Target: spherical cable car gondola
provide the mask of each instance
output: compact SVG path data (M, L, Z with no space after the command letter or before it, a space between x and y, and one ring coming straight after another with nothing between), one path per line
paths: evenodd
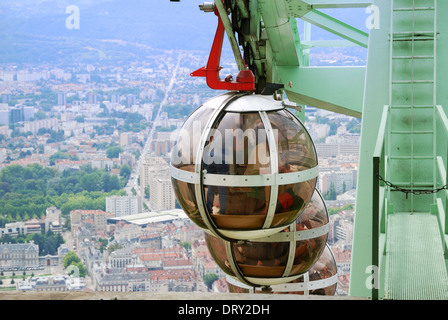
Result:
M172 182L176 197L182 208L193 221L207 232L219 238L227 240L246 240L264 237L277 233L299 217L310 200L316 186L318 171L318 161L314 145L307 130L297 117L285 107L283 103L268 96L237 92L229 92L209 100L191 114L180 131L172 152L171 163L171 172Z
M336 262L329 246L327 245L324 251L319 259L308 272L303 274L296 279L288 283L271 285L268 291L263 288L249 286L237 280L233 277L227 276L226 278L229 292L234 293L260 293L285 294L335 296L338 278Z
M229 242L216 237L206 232L205 236L208 248L219 267L229 276L249 286L269 286L293 281L311 269L321 255L325 248L329 229L328 213L320 193L316 190L311 200L300 217L281 232L259 239Z

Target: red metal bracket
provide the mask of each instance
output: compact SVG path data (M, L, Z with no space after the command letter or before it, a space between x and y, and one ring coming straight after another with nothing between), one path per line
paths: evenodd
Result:
M220 16L215 9L215 13L218 17L218 25L214 40L206 67L203 67L189 74L194 77L205 77L207 85L212 89L235 91L255 91L255 77L251 70L240 70L235 81L231 81L231 77L227 77L223 80L220 79L219 73L222 68L220 66L220 62L224 37L225 31L224 25Z

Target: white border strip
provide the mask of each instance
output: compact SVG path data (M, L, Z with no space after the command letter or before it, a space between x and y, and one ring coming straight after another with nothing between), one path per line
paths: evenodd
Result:
M319 172L319 168L317 164L316 166L309 169L304 170L296 172L286 173L281 173L276 176L277 179L276 184L279 185L283 185L290 184L307 181L312 179L318 176Z
M250 241L257 242L283 242L298 241L311 239L319 237L329 233L330 228L330 224L326 222L326 224L316 228L311 229L292 232L281 232L262 238L254 239Z
M321 289L328 287L337 283L338 281L338 273L328 278L312 281L308 281L297 283L288 283L271 285L271 289L275 292L288 292L301 291ZM252 287L240 282L232 276L226 275L226 281L231 284L238 287L250 290L250 293L254 293L254 290L261 291L262 289L257 287L257 288ZM305 274L309 274L308 272Z
M298 183L310 180L318 176L319 168L316 166L312 168L297 172L277 174L277 175L272 174L256 175L234 175L212 174L208 174L205 170L203 173L203 184L206 185L233 187L250 187L265 186L284 185ZM176 168L170 164L170 173L173 178L185 182L193 184L199 184L200 180L200 174Z
M170 164L170 173L171 177L177 180L193 184L199 184L200 180L199 175L193 172L190 172L185 170L179 169L175 167Z
M275 176L271 174L259 175L229 175L215 174L211 174L203 173L203 181L204 185L220 186L233 187L242 186L240 187L261 186L271 186L275 184Z

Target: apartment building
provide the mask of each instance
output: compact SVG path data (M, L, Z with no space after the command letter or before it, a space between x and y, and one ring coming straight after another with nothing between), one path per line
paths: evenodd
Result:
M171 177L164 172L159 175L155 175L154 178L150 184L150 204L152 209L156 211L175 209L175 197L171 182Z
M16 268L39 267L39 249L38 245L33 242L28 243L14 244L0 244L0 269Z
M70 212L71 226L80 226L83 222L91 224L94 230L92 231L97 232L105 232L107 224L107 218L111 216L112 214L107 213L102 210L74 210Z
M109 257L109 264L112 268L123 269L130 265L134 264L136 260L136 255L132 253L132 248L130 247L124 247L126 248L119 249L112 252Z
M151 209L157 211L175 209L175 197L171 182L171 177L168 163L163 158L146 156L142 163L140 175L140 186L143 191L147 187L149 187L149 198Z
M106 197L106 212L113 213L115 217L119 217L124 216L137 214L143 212L142 203L142 198L138 196L114 196L110 197Z
M349 190L356 188L357 176L357 169L341 169L343 170L338 170L324 171L319 173L318 181L318 185L322 193L326 193L329 189L331 185L333 185L337 194L341 194Z
M188 292L197 291L198 285L200 281L195 273L193 269L178 269L176 270L155 270L149 272L150 277L149 290L147 291L154 292Z
M26 122L24 124L23 131L26 132L31 132L35 135L41 128L44 129L58 130L58 126L59 122L58 119L54 118L50 118L48 119L44 119Z
M16 289L19 291L82 291L86 286L85 281L81 278L75 278L67 276L51 276L47 277L32 277L28 279L17 282Z
M139 287L143 284L143 288L145 287L145 283L149 280L149 274L144 272L136 273L132 273L124 271L122 272L111 272L111 270L104 271L99 271L94 274L95 278L95 291L110 291L127 292L133 290L133 291L138 291L134 288Z
M359 144L345 143L340 144L334 143L319 143L315 144L317 154L321 157L334 157L342 155L358 155L359 153Z
M159 157L154 157L146 155L142 160L140 171L140 188L143 190L148 186L153 178L152 177L156 172L167 171L169 172L169 166L167 162L163 158Z

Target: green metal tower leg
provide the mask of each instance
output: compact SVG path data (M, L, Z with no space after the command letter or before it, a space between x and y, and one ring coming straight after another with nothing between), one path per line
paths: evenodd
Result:
M448 251L448 188L441 188L448 184L448 93L448 19L444 18L448 10L448 0L249 0L247 10L238 14L232 14L232 18L246 17L232 23L245 49L245 58L262 84L272 82L284 84L287 98L295 103L362 118L361 139L349 295L377 299L413 299L436 298L448 299L448 278L446 270ZM309 49L314 47L348 45L368 47L367 67L309 67ZM369 35L318 10L327 8L364 8L369 6L380 13L379 28L371 29ZM343 39L335 41L312 40L306 32L305 40L300 40L296 23L297 18L336 34ZM236 9L247 2L240 0L232 0Z
M372 264L372 210L373 202L372 198L373 186L373 155L383 110L383 106L388 105L389 81L389 30L390 26L389 19L385 18L390 16L390 0L378 0L373 3L379 7L381 15L380 28L371 30L369 36L368 55L363 106L362 111L362 120L360 154L357 189L356 210L354 225L354 232L350 281L350 296L372 297L372 289L368 287L372 275L368 273Z
M366 74L358 181L350 286L350 295L366 297L392 299L448 299L448 282L444 254L446 250L446 192L436 192L446 181L447 158L446 154L447 134L436 129L439 118L444 120L447 103L447 97L439 92L444 92L447 82L447 64L443 60L447 53L447 39L443 32L447 30L446 19L438 19L448 8L448 2L433 0L377 0L372 3L379 7L382 16L380 29L371 31L369 39L369 56ZM379 182L378 172L386 181Z

